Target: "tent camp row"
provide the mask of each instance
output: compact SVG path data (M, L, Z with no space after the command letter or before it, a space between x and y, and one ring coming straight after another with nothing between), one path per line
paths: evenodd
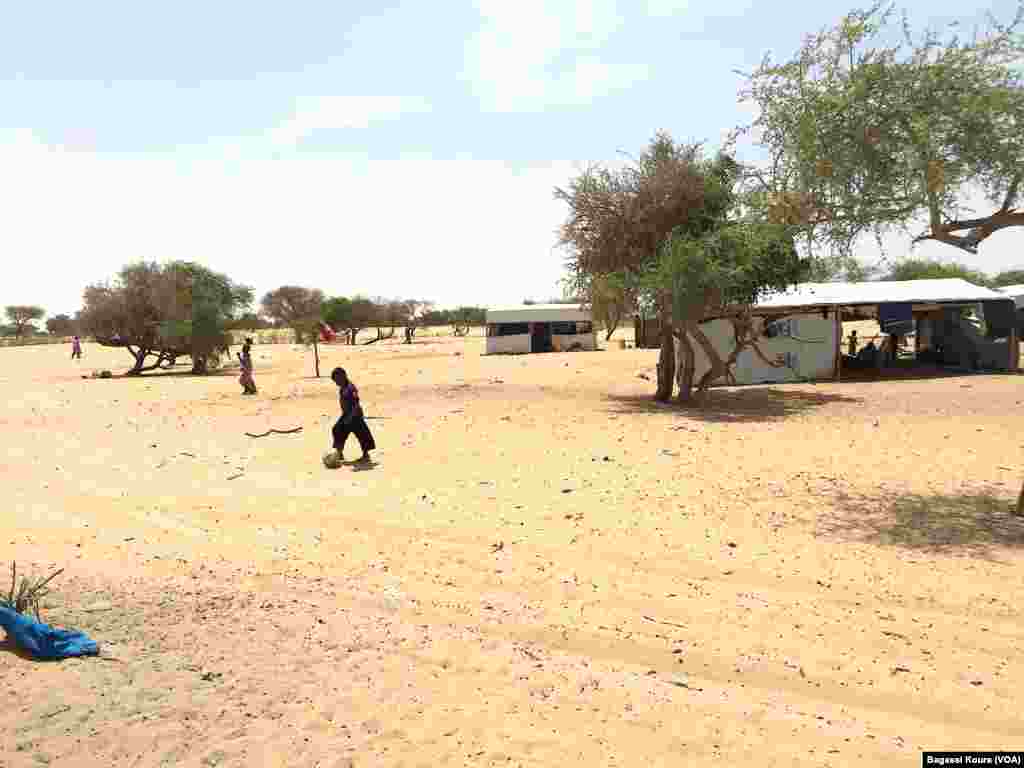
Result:
M843 354L843 321L876 320L884 334L899 337L914 336L914 363L977 370L1018 370L1019 351L1024 285L997 292L959 279L848 283L801 283L786 291L765 295L752 308L762 334L756 344L770 364L749 348L739 354L734 369L735 384L775 383L838 379L857 361ZM704 321L700 327L724 360L733 349L733 325L725 316ZM657 346L660 341L656 320L636 318L637 346ZM697 378L710 368L710 363L699 347L695 347Z

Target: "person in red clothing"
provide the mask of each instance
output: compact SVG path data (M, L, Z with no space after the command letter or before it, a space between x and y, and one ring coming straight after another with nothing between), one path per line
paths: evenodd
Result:
M346 371L339 367L332 371L331 378L339 388L339 399L342 412L341 416L332 429L333 445L339 456L343 458L343 450L349 434L355 433L362 450L362 455L358 461L363 464L371 461L370 452L376 448L375 442L367 424L361 406L357 389L348 378Z

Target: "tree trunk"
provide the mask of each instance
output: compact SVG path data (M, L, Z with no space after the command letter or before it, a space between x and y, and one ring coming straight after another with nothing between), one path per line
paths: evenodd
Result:
M723 376L728 370L717 351L700 328L696 326L691 330L694 337L700 345L703 351L708 358L710 366L708 371L702 376L698 386L698 391L703 394L712 382Z
M672 396L676 371L674 341L671 324L667 322L662 322L662 336L657 373L657 388L654 399L660 402L668 402Z
M683 357L682 364L679 370L679 378L678 383L679 387L678 400L681 404L692 401L693 391L693 381L695 373L695 354L688 330L685 326L679 336L681 352Z
M605 341L608 342L620 323L621 319L621 312L609 313L609 316L605 317L606 332Z
M317 378L320 378L320 364L318 352L318 348L317 337L314 332L313 341L313 345L315 365L315 374Z
M139 375L144 372L157 369L172 356L167 353L158 353L156 362L148 366L144 365L146 358L150 356L153 352L145 348L139 348L137 352L133 350L130 345L126 345L126 349L132 354L135 359L135 363L131 369L125 375L134 376Z

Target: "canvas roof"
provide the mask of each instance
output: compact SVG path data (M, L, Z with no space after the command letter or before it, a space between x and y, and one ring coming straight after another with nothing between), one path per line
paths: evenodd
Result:
M854 283L802 283L785 292L763 296L755 305L757 309L785 309L811 307L872 305L884 303L934 304L939 303L969 303L1012 298L1006 294L973 284L958 278L903 281L877 281Z
M1019 310L1024 304L1024 284L1020 284L1016 285L1004 286L997 289L1005 294L1014 298L1016 306Z
M486 314L486 323L511 323L536 321L541 322L559 321L568 322L586 322L591 320L591 313L580 304L534 304L532 305L518 305L502 307L488 308Z

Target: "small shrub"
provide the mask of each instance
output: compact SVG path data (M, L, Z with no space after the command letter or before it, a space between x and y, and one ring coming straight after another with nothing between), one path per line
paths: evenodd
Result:
M37 620L41 621L40 610L40 603L49 593L48 583L61 573L64 569L59 569L46 578L35 581L23 576L19 585L17 578L16 562L12 562L12 581L10 591L6 598L0 596L0 604L21 614L26 614L31 608Z

